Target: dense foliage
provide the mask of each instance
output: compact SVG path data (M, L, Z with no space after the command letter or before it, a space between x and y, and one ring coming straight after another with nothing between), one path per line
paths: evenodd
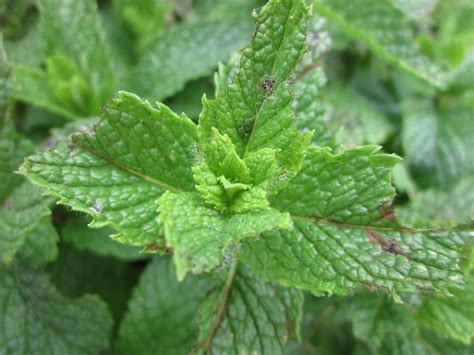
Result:
M193 0L4 0L0 2L0 205L0 354L185 354L189 352L224 354L349 354L468 354L474 352L474 224L474 5L469 0L315 0L223 1Z

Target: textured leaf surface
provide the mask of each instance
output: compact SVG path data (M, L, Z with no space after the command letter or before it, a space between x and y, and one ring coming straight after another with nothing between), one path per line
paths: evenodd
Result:
M120 327L117 348L118 354L128 354L147 355L151 353L168 354L183 354L188 352L197 338L196 323L198 305L205 293L207 288L206 284L190 276L182 282L177 282L174 271L168 258L160 257L152 261L142 275L139 284L135 289L129 303L128 310Z
M98 96L97 105L101 104L111 96L115 88L110 51L106 43L102 25L98 14L96 2L92 0L76 1L52 0L39 0L39 8L41 16L41 31L46 53L49 56L60 53L74 61L84 76L88 78L89 88Z
M240 354L244 353L275 354L282 354L285 343L290 339L299 337L299 326L302 316L303 294L299 291L268 283L243 267L239 267L230 283L218 283L208 295L200 307L200 332L199 341L202 350L212 354Z
M474 173L474 154L471 154L474 137L474 130L472 124L472 109L455 104L450 108L445 108L441 112L436 111L431 101L427 100L413 100L404 102L403 111L403 126L401 134L402 142L406 156L406 160L414 175L422 186L432 186L445 189L455 183L465 175Z
M23 264L16 263L9 269L0 271L0 299L1 303L0 342L0 352L6 354L31 353L48 354L85 354L98 353L108 347L108 339L112 324L112 320L105 304L94 296L85 296L79 299L68 299L61 296L51 284L45 275Z
M50 215L50 211L45 204L40 190L26 181L15 190L4 204L0 210L0 259L2 263L10 263L18 250L24 243L29 233L33 231L41 220L45 217Z
M134 71L130 75L129 82L134 91L150 100L161 100L171 96L182 89L187 81L199 78L211 73L217 62L226 59L232 51L238 50L245 42L250 35L252 29L251 25L245 21L240 21L225 19L220 21L212 20L204 20L178 26L158 36L143 55Z
M261 238L244 241L242 259L251 264L253 270L272 280L277 280L285 284L309 290L317 295L328 293L344 294L359 285L370 285L389 289L395 294L402 291L414 292L418 289L426 289L447 292L447 287L456 284L462 284L462 274L458 264L461 257L461 249L469 240L471 232L467 230L417 230L401 227L396 220L390 205L395 192L390 183L391 168L400 159L395 156L377 153L378 147L368 146L346 151L338 155L331 154L329 149L311 148L301 171L288 187L273 199L272 206L290 213L294 221L294 230L263 234Z
M223 134L227 134L235 145L240 156L245 158L248 153L263 148L281 149L278 158L281 165L292 171L298 171L304 154L304 150L311 138L311 134L301 135L296 129L291 109L292 99L288 86L288 80L305 49L306 27L308 12L303 1L272 1L262 8L256 19L257 31L252 40L251 44L242 51L239 73L235 76L231 84L214 100L203 99L203 111L200 117L201 137L205 139L211 136L213 126Z
M375 2L368 0L356 0L349 2L342 0L317 0L314 7L317 12L335 24L349 36L362 41L376 53L391 63L419 77L436 86L443 86L445 82L444 75L437 66L421 55L416 45L412 40L409 28L405 21L402 11L397 8L391 0L382 0Z
M288 214L283 214L274 209L234 214L222 214L216 210L205 205L199 195L195 193L173 193L167 192L159 199L160 213L159 218L164 225L167 246L173 248L173 256L177 271L178 279L183 279L188 271L195 273L210 271L221 262L225 249L231 245L246 237L255 236L265 231L291 227L291 220Z
M48 152L28 158L19 171L38 185L47 189L48 193L61 197L60 203L67 204L76 210L90 214L94 219L93 224L98 227L109 225L120 232L116 237L121 242L136 245L142 245L157 242L160 238L160 227L156 220L156 200L167 188L178 192L182 189L193 189L190 154L197 135L195 125L185 117L179 117L174 114L164 105L155 108L131 94L122 93L106 109L101 121L92 129L73 137L73 142L70 146L60 145Z

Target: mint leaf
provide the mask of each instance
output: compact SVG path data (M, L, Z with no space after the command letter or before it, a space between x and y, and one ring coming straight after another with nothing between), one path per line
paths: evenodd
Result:
M176 193L166 192L160 199L159 219L164 225L167 246L173 248L173 257L176 267L178 279L182 281L188 271L197 273L209 271L218 266L223 258L225 249L244 238L257 235L265 231L291 227L291 220L288 214L282 213L274 209L231 214L222 214L214 209L207 206L197 193Z
M154 258L142 275L138 285L135 289L129 303L128 310L119 329L119 336L116 347L119 354L141 354L145 355L151 353L168 354L187 353L196 339L195 318L197 318L197 310L199 302L205 294L207 287L206 283L191 277L186 278L183 282L176 282L175 273L167 257Z
M196 126L184 116L178 117L165 106L161 104L156 108L132 94L122 93L105 110L100 121L94 128L73 137L73 142L68 146L62 144L48 152L28 158L20 169L20 173L26 176L36 184L47 189L48 193L60 197L60 203L66 203L76 210L92 215L94 227L109 225L120 233L114 237L121 242L136 245L160 243L161 228L156 219L156 199L167 189L174 191L191 190L193 186L191 170L192 158L192 148L197 138Z
M304 155L304 150L311 138L311 134L301 135L296 129L291 109L292 99L288 86L288 81L305 48L305 33L308 11L303 2L271 2L262 8L256 19L258 29L250 45L243 50L240 65L240 69L230 85L214 100L203 99L203 111L200 117L201 140L211 137L213 127L223 134L228 135L236 147L237 152L244 160L248 154L262 148L281 149L277 157L281 166L293 173L299 169Z
M244 45L253 28L245 21L227 18L222 20L203 20L174 27L158 36L143 54L136 67L131 72L127 81L134 92L151 100L163 100L181 90L186 82L202 77L212 72L216 62L225 59L232 51L237 50Z
M26 181L12 192L9 198L5 201L0 210L0 263L11 263L16 253L25 242L27 237L37 226L43 218L50 215L50 211L44 203L44 199L41 194L41 190L27 182Z
M471 189L474 184L474 176L466 176L458 181L450 191L444 191L435 189L431 189L418 192L410 203L397 209L397 212L404 224L419 227L429 227L438 226L445 227L454 226L459 223L468 223L474 219L474 191Z
M435 86L442 88L445 84L445 76L437 66L421 55L419 50L411 38L410 30L405 20L403 12L390 0L381 0L374 3L370 0L356 0L349 3L343 0L317 0L315 4L315 11L337 25L343 31L349 36L362 41L377 54L390 63L409 72Z
M93 92L97 99L97 105L104 103L111 95L115 89L115 85L110 50L105 40L105 35L97 9L96 1L88 0L77 2L57 0L38 0L41 17L40 29L45 47L46 56L61 54L74 61L89 85L89 89ZM92 112L97 112L100 106L96 106Z
M45 88L49 88L49 84L47 74L46 72L33 68L21 65L13 65L13 80L12 97L17 100L44 109L72 120L78 118L80 115L65 104L60 103L51 90L45 90Z
M471 127L472 117L472 108L461 105L456 101L447 107L442 107L440 111L436 110L430 99L420 100L406 100L403 104L403 125L401 135L402 143L406 156L406 160L414 175L421 186L426 187L431 186L443 189L455 183L464 176L474 173L474 155L465 153L470 151L472 142L474 138L474 130L465 128Z
M472 274L467 284L465 289L453 291L454 297L446 298L437 297L425 300L420 307L417 313L417 318L421 323L445 336L459 340L468 345L474 336L474 303L472 296L474 289L474 282Z
M78 299L68 299L61 296L51 284L46 275L33 269L22 262L16 262L8 269L0 269L0 301L2 305L0 328L0 353L55 353L84 354L97 353L107 348L109 335L111 330L112 320L105 304L96 297L88 295Z
M238 354L255 352L264 354L281 354L285 344L288 340L299 337L299 325L302 315L303 295L300 291L289 289L266 282L261 278L250 272L244 267L233 266L230 271L227 280L216 284L200 307L200 330L199 341L200 349L204 352L213 354L230 353Z
M53 263L49 264L47 270L53 283L61 294L67 297L77 298L89 294L98 295L109 307L115 321L121 320L133 287L137 282L140 271L137 266L117 259L113 257L102 257L86 251L81 251L75 248L69 243L61 243L58 258Z
M433 353L428 344L424 343L420 341L418 329L415 320L404 305L396 304L384 297L364 293L357 297L351 306L351 310L353 326L353 330L355 337L366 342L372 354L428 354Z
M17 256L22 260L27 260L33 266L41 266L56 259L58 255L58 248L59 236L55 228L52 223L51 218L48 216L43 218L27 236L22 247L18 251Z
M288 188L282 191L271 201L273 207L290 213L294 222L294 230L263 234L260 238L246 240L243 244L241 259L250 264L254 271L284 284L308 290L317 295L328 294L345 294L359 285L368 285L388 289L397 297L398 292L413 292L420 289L427 289L449 294L447 287L453 285L462 285L462 274L458 264L461 258L461 248L469 241L471 232L462 229L444 230L417 230L400 226L390 206L395 192L390 183L391 168L400 160L395 156L378 153L378 147L367 146L353 149L334 156L328 148L310 148L301 171L291 182Z

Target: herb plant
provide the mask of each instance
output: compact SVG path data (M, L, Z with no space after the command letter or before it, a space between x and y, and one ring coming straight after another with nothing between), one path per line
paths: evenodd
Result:
M312 7L302 0L272 0L252 13L257 26L249 44L214 74L215 93L202 96L200 113L185 99L208 85L198 79L207 75L216 62L241 46L250 29L243 15L258 2L217 2L209 14L206 0L192 11L172 1L117 1L99 12L93 1L38 0L42 49L35 59L20 55L36 32L29 32L20 40L6 42L7 54L1 54L1 127L0 298L0 353L87 354L106 350L121 354L183 354L188 352L224 354L343 353L360 351L384 354L468 352L474 329L472 193L473 154L472 83L463 82L462 71L472 71L472 61L463 62L469 41L460 41L457 57L421 36L416 45L409 26L422 23L404 1L318 0ZM331 61L331 43L357 59L348 76ZM33 117L56 119L52 133L38 138L27 128ZM352 38L366 43L365 53L351 47ZM19 7L12 32L26 15ZM171 107L191 107L191 118ZM26 115L14 108L17 101L27 105ZM372 71L383 72L385 83L373 76ZM170 16L179 23L167 29Z

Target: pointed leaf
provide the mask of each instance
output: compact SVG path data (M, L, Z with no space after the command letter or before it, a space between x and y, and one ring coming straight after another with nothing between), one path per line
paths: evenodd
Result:
M167 245L173 249L173 256L177 271L178 279L182 280L189 271L194 273L207 272L218 266L223 258L225 249L244 238L257 235L265 231L291 227L291 220L288 214L283 214L274 209L234 214L222 214L216 210L207 206L197 193L176 193L166 192L160 199L159 219L164 225L166 241Z
M312 134L302 135L296 130L291 109L292 99L288 86L288 81L305 48L305 33L308 11L303 1L272 1L262 8L256 19L257 30L250 45L243 50L238 73L230 85L214 100L203 99L203 111L200 117L201 136L203 140L211 136L213 127L218 129L222 134L227 134L235 145L240 156L245 159L248 153L263 148L281 149L278 155L281 165L292 171L298 171L306 148Z
M445 76L437 66L421 55L411 34L402 12L391 0L380 0L375 3L370 0L354 0L349 3L344 0L316 0L315 11L334 23L349 36L362 41L377 54L389 62L415 75L433 85L440 87L445 85Z
M417 230L400 226L390 205L395 192L390 183L391 168L400 159L395 156L378 153L376 147L369 146L349 150L336 156L323 148L311 148L301 171L288 187L273 199L272 206L292 214L294 230L264 234L260 237L243 242L242 260L250 263L254 271L262 274L267 278L288 285L309 290L317 295L327 294L345 294L359 285L382 287L396 294L400 292L413 292L419 289L449 293L448 287L462 284L462 274L459 265L462 247L470 242L473 231L461 229L445 230Z
M106 108L101 120L94 128L73 137L73 142L70 146L60 145L48 152L29 158L20 169L20 173L26 176L34 183L47 189L47 193L61 197L60 203L69 204L73 209L93 215L93 224L98 227L109 225L119 232L116 237L119 241L134 245L143 245L159 242L161 235L161 228L156 219L156 200L167 188L177 192L182 189L191 190L193 186L191 169L192 159L190 155L197 136L195 125L185 117L178 117L165 106L160 104L157 109L132 94L123 93Z

